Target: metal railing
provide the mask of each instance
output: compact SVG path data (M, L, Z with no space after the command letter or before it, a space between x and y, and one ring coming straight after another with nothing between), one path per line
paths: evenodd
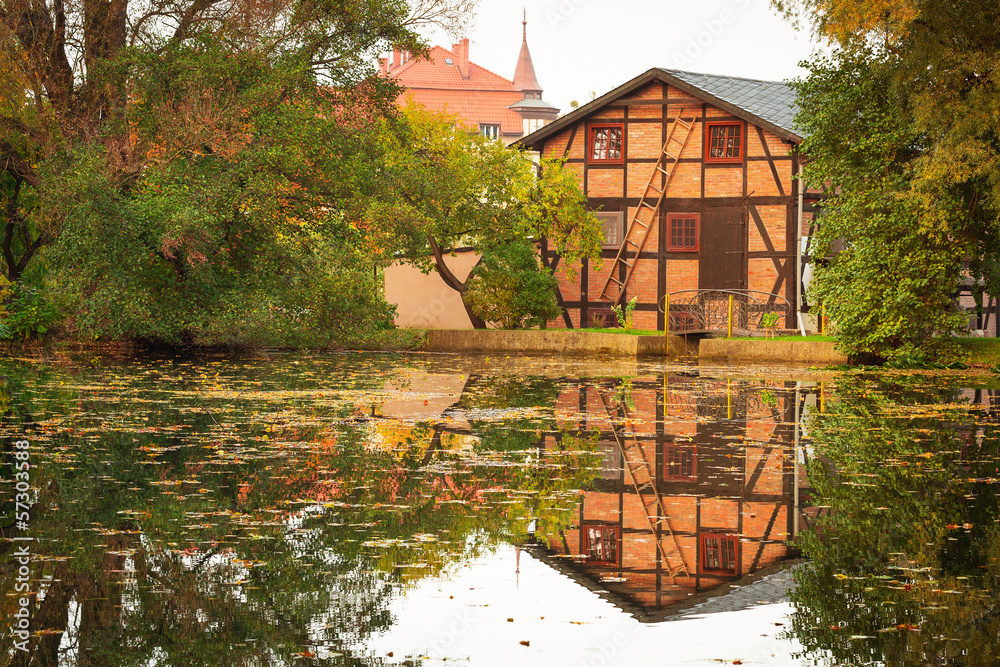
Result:
M730 338L735 333L741 335L768 334L783 326L784 321L793 310L789 301L780 295L753 290L727 290L708 289L704 290L684 290L668 293L660 300L659 311L665 313L666 334L703 333L725 331Z

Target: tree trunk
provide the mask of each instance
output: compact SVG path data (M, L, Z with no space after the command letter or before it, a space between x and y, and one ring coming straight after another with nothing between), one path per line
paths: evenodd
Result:
M463 306L472 324L475 329L486 329L486 322L472 311L465 299L465 294L468 289L466 285L460 281L456 277L447 266L444 260L443 253L433 236L428 235L428 239L439 275L446 284L453 289L459 292L462 299Z

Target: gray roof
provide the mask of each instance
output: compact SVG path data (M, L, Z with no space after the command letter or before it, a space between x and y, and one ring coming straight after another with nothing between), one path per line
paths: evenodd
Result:
M796 95L786 83L728 76L697 73L659 68L652 68L615 89L563 116L517 141L520 146L531 147L617 99L626 98L632 92L653 80L665 81L681 90L732 114L773 132L785 139L798 144L804 137L794 123Z
M676 620L728 611L737 611L763 604L771 604L787 600L788 590L795 587L794 579L788 567L801 567L801 560L795 559L775 563L748 574L744 574L736 579L694 594L684 601L656 607L644 607L626 582L602 582L599 576L582 568L572 559L551 551L542 544L530 543L522 545L526 553L644 623L657 623L669 620Z
M692 85L751 114L789 131L801 136L801 133L795 125L794 117L797 110L795 92L784 82L753 79L689 72L680 70L662 69L667 73Z
M532 108L544 110L551 110L558 111L559 109L542 100L536 99L522 99L508 106L509 109L525 108L524 109Z

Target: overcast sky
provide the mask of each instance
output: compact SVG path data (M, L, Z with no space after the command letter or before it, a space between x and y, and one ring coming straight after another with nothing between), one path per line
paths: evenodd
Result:
M768 0L509 0L480 0L477 20L471 33L470 60L509 79L513 77L521 42L522 9L527 9L528 43L544 99L568 113L571 99L585 104L594 92L599 96L652 67L660 67L781 81L804 73L797 65L817 48L806 33L797 32L770 9ZM429 35L431 43L450 48L452 42L443 32Z

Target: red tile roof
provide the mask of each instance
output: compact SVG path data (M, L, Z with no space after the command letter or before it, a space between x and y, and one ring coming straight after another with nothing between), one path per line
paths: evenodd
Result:
M457 115L471 127L478 130L480 123L493 124L500 124L502 133L520 136L523 132L522 119L518 113L506 107L522 99L521 93L510 93L483 91L470 94L462 91L419 89L409 89L401 97L401 102L408 97L430 109L445 111Z
M472 62L468 62L469 78L462 78L458 65L460 56L438 45L431 48L429 59L416 59L405 62L397 68L389 70L388 75L406 87L407 91L400 98L400 103L410 96L415 101L431 109L442 110L458 115L472 127L478 129L480 123L501 124L501 133L519 136L524 132L520 115L507 107L523 99L523 94L514 90L514 83ZM451 59L454 64L447 64L446 59Z
M457 63L459 59L455 53L439 46L433 46L430 52L430 59L415 59L405 62L398 68L389 70L389 75L408 87L433 88L447 90L473 90L514 91L513 82L474 63L469 62L469 79L462 79ZM454 64L448 65L445 59L451 59Z

